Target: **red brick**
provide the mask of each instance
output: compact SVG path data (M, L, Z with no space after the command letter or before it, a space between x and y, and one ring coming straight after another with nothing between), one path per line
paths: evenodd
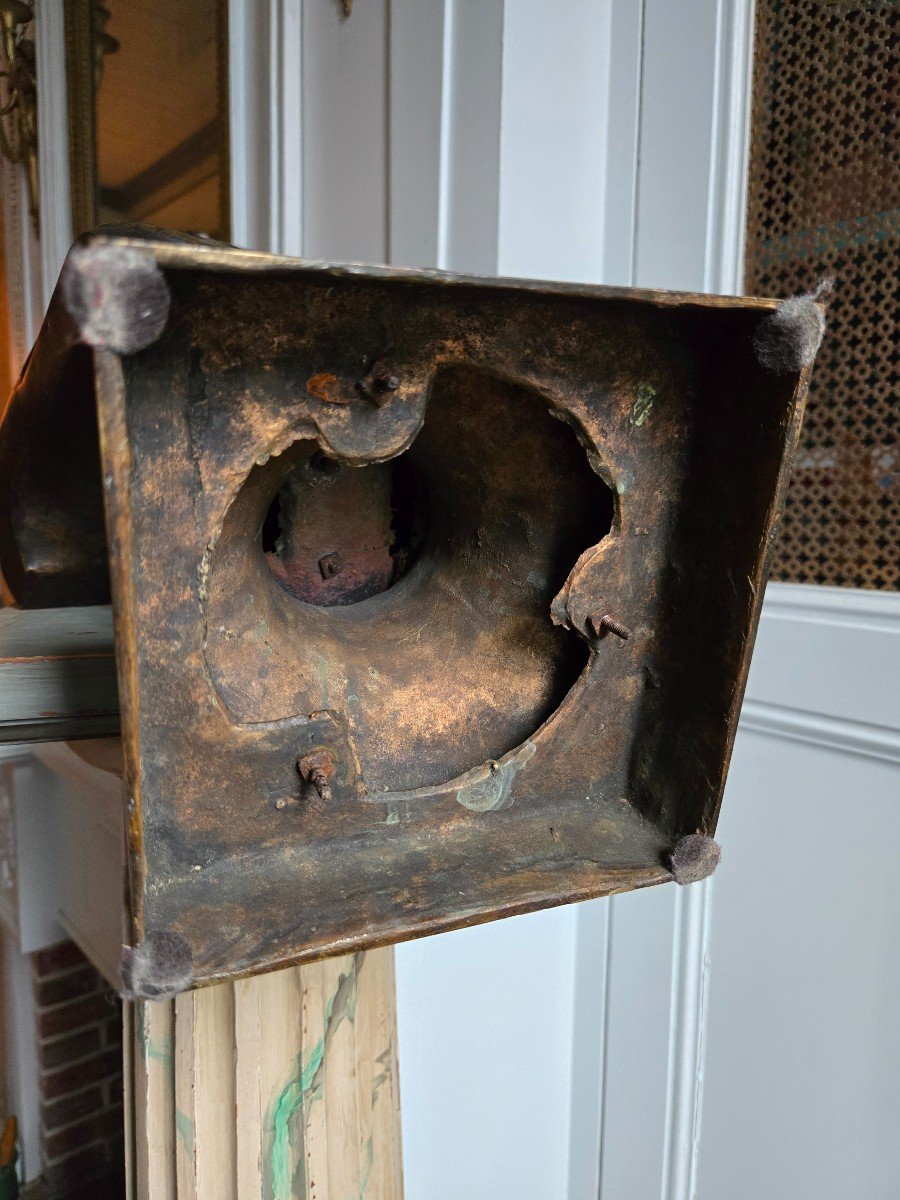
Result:
M121 1046L122 1042L122 1017L120 1011L117 1015L106 1022L104 1027L106 1045L112 1046L117 1045Z
M45 1071L52 1070L64 1065L75 1062L99 1051L102 1047L101 1030L99 1025L95 1023L71 1035L38 1042L38 1055L41 1068Z
M52 1195L71 1196L77 1188L79 1196L87 1183L98 1176L105 1176L118 1171L124 1158L124 1147L122 1138L110 1138L86 1147L58 1161L44 1166L44 1179ZM95 1195L94 1188L86 1188L85 1195Z
M31 957L33 975L38 978L83 966L88 962L85 957L75 943L71 941L64 941L53 946L36 952Z
M67 1095L51 1102L43 1102L41 1106L41 1123L44 1130L51 1131L72 1123L103 1109L106 1104L103 1088L99 1085L94 1085L72 1095Z
M107 987L93 967L87 964L81 968L43 980L34 980L34 995L37 1006L43 1008L70 1001Z
M106 1050L79 1063L50 1072L42 1073L40 1080L41 1096L46 1100L54 1099L102 1080L121 1071L121 1052L116 1048Z
M120 1147L118 1154L112 1156L114 1160L97 1175L81 1186L71 1183L67 1185L64 1195L66 1200L122 1200L126 1193L124 1148Z
M109 1016L118 1002L114 993L104 990L84 998L37 1013L37 1036L42 1039L65 1033L73 1032L79 1028Z
M120 1073L105 1080L103 1084L104 1096L104 1107L122 1107L124 1102L124 1083L122 1074Z
M45 1136L43 1146L45 1164L52 1164L100 1139L106 1139L122 1130L124 1118L122 1110L107 1110Z

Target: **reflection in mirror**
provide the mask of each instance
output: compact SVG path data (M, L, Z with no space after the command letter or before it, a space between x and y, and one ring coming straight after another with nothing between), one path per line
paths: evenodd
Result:
M225 0L155 0L152 5L133 0L66 0L67 40L69 47L70 125L73 129L73 178L84 180L82 210L72 209L77 233L95 224L139 222L229 240L227 80L227 6ZM93 113L91 136L85 136L86 114Z

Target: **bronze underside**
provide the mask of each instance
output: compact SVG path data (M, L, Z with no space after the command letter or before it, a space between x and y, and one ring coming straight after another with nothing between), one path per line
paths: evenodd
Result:
M135 936L172 929L189 940L198 982L670 879L664 857L681 834L714 830L805 379L766 373L750 343L771 303L533 286L299 266L235 251L153 247L172 297L168 326L156 343L130 356L94 351L75 346L57 366L33 366L17 402L56 435L55 462L65 461L58 424L68 421L95 460L92 488L56 477L38 435L18 501L31 512L41 488L59 493L43 507L91 530L90 554L69 566L68 602L100 602L110 560L129 792ZM19 531L15 575L32 602L46 603L60 575L22 566L29 542ZM324 801L298 773L297 759L325 751L333 769ZM67 382L68 416L33 398L38 375ZM104 481L109 550L97 550L101 474ZM392 372L383 396L366 391L374 363ZM100 467L92 440L92 390L100 423ZM597 627L604 614L626 629L627 639Z

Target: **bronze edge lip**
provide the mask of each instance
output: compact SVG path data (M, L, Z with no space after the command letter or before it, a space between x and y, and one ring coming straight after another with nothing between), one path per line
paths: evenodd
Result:
M83 652L35 654L0 656L0 666L9 664L40 663L70 661L84 661L98 659L113 659L116 652L112 649L106 650L98 649Z
M163 269L207 270L211 272L241 270L264 274L299 274L311 277L340 280L361 279L467 287L475 285L499 291L527 292L540 295L590 299L630 301L668 308L689 307L743 309L765 312L777 308L782 299L620 287L455 273L423 268L410 268L352 263L337 263L288 257L213 243L207 245L170 243L148 239L97 233L83 235L77 245L120 245L148 251Z
M381 928L375 931L340 935L311 944L304 949L292 949L257 958L253 952L245 953L236 969L202 962L198 967L192 986L200 988L226 981L273 972L284 968L417 940L435 934L491 923L497 920L643 889L671 882L674 878L666 865L649 864L644 866L608 869L607 882L596 886L585 886L556 893L526 896L494 905L486 901L460 912L421 916L401 927Z

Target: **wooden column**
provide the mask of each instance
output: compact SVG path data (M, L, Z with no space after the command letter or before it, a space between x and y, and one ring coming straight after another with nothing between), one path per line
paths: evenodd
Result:
M125 1003L124 1052L128 1200L403 1200L393 948L389 947L185 992L171 1001ZM42 759L85 794L99 796L122 771L120 742L114 738L40 747ZM107 865L121 879L124 861Z
M164 1002L139 1002L126 1006L130 1037L130 1095L133 1132L130 1199L140 1200L402 1200L393 949L382 949L197 990Z

